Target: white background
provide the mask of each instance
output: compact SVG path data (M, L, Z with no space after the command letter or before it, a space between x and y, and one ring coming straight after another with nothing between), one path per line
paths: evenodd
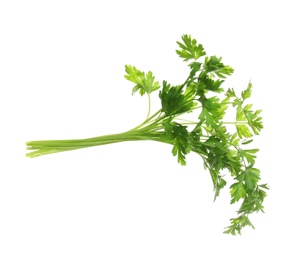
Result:
M111 259L261 259L308 259L307 246L307 129L305 123L307 119L307 9L302 1L77 1L23 1L5 0L0 2L0 212L0 259ZM240 93L251 79L254 86L252 100L256 108L263 108L264 130L255 143L260 149L257 164L262 172L262 179L272 187L265 202L265 214L256 214L251 218L257 229L246 228L240 236L223 235L223 229L237 209L229 205L228 188L224 191L214 204L211 180L197 155L190 154L186 167L180 166L171 154L171 147L159 143L149 142L122 143L29 159L25 157L25 140L83 138L128 130L145 119L147 106L146 99L131 95L132 84L124 79L124 64L133 64L143 71L151 70L159 81L166 79L175 85L186 78L187 67L175 54L176 42L185 33L190 34L204 45L208 54L222 56L225 63L235 68L235 74L225 83ZM160 104L153 94L154 107Z

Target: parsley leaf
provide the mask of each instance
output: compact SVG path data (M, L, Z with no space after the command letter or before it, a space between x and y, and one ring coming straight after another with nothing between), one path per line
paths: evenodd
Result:
M231 203L237 202L238 201L243 198L245 198L246 194L246 190L244 185L243 182L235 182L237 183L233 183L230 187L231 191L230 191L232 199L231 198Z
M158 90L160 87L158 82L154 82L155 78L150 70L146 75L144 72L142 72L135 67L130 65L126 65L125 68L126 73L125 78L130 81L131 81L136 84L134 88L133 89L133 94L139 90L141 96L145 94L145 93L149 94L153 91Z
M206 72L213 76L217 76L220 78L225 78L233 73L235 71L230 66L226 66L221 62L222 58L221 57L219 58L215 56L210 56L212 57L206 57L204 65L204 68Z
M177 42L177 43L181 49L180 50L176 50L176 52L180 57L184 59L184 61L187 61L191 59L196 60L201 57L206 55L206 51L205 53L203 46L201 44L197 44L197 42L194 38L193 40L190 35L185 34L182 37L183 44L182 42Z
M231 225L225 229L227 230L223 233L235 235L237 234L241 234L241 232L242 228L246 226L250 226L250 227L254 228L253 224L252 224L247 215L243 214L236 218L232 218L231 221Z
M165 81L163 81L163 85L162 89L159 94L161 101L162 106L162 110L165 114L169 116L191 111L195 106L196 104L194 101L194 89L190 93L188 90L185 94L181 86L172 86Z

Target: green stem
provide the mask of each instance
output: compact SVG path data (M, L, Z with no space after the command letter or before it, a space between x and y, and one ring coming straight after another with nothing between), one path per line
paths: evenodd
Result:
M149 140L158 141L162 141L161 138L162 133L158 132L150 131L146 129L139 129L141 130L129 131L123 133L107 135L91 138L83 139L61 140L53 140L31 141L26 143L28 150L34 150L28 153L27 152L27 157L35 157L43 155L65 151L73 150L90 147L109 144L120 142L128 141ZM157 126L156 129L160 129Z
M193 78L189 75L187 79L185 81L181 86L180 89L183 89L186 84L190 81L193 81Z
M233 122L222 122L222 124L226 124L241 125L246 125L247 123L247 121L237 121Z
M151 105L151 101L150 94L148 94L148 111L146 119L148 119L150 115Z
M193 121L179 118L175 118L177 119L175 120L182 121L181 123L187 125L194 124L198 124L198 122Z
M158 117L159 118L161 113L162 113L161 109L159 110L154 114L148 118L143 122L137 126L129 130L128 132L132 132L141 128L148 124L152 123L150 122L154 120L154 121L158 119L155 117Z

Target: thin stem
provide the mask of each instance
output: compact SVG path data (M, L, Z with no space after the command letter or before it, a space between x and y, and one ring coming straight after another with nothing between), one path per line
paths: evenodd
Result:
M133 132L126 132L118 134L102 136L100 137L85 139L61 140L32 141L26 143L28 150L34 150L27 154L27 157L31 157L30 158L48 154L66 151L79 149L96 146L110 144L120 142L129 141L148 140L157 141L169 143L161 139L162 132L146 131L143 129ZM156 129L159 130L159 128Z
M148 119L150 115L151 105L151 101L150 94L148 94L148 111L146 119Z
M162 132L163 126L158 122L166 116L162 116L161 117L162 113L161 109L155 113L150 117L150 110L148 111L148 115L145 121L136 127L127 131L122 133L106 135L90 138L82 139L60 140L53 140L31 141L26 143L28 150L32 150L31 152L27 153L27 157L35 157L48 154L79 149L84 148L127 141L150 140L169 143L161 139ZM149 109L150 107L150 99L149 101Z
M241 125L246 125L247 123L247 121L236 121L232 122L222 122L222 124L226 124Z
M148 111L147 115L146 120L142 122L142 123L131 129L127 131L127 133L136 131L142 128L147 125L149 125L151 121L156 120L157 115L159 115L158 117L160 116L161 112L161 109L159 110L151 116L150 117L151 105L151 101L150 94L148 94Z
M176 120L178 120L182 121L183 124L198 124L198 122L193 121L179 118L176 118Z
M139 129L147 124L153 120L154 120L154 119L158 114L160 117L161 111L161 109L159 110L154 114L148 118L143 122L137 126L133 128L126 132L131 132Z
M190 81L188 80L192 81L195 79L193 78L189 75L187 79L185 81L181 86L180 89L184 89L182 88Z

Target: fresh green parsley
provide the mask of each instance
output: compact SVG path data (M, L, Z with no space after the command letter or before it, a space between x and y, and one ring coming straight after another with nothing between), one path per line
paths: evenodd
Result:
M138 93L148 97L149 104L147 117L144 122L132 129L122 133L101 136L92 138L73 140L63 140L31 141L26 143L27 149L32 151L26 154L30 158L48 154L79 149L89 147L127 141L148 140L156 141L172 145L172 154L177 157L177 161L182 165L186 165L186 155L193 151L201 157L204 167L210 174L214 187L214 200L220 193L221 189L225 187L227 183L223 176L229 172L234 182L230 185L231 204L241 202L236 217L230 220L230 225L225 229L224 233L235 235L240 234L243 227L248 226L254 227L249 218L251 213L263 211L263 202L268 188L267 184L260 184L260 170L254 166L258 149L247 148L253 140L253 136L258 134L263 127L262 120L260 116L261 110L254 110L252 104L247 103L252 91L252 86L250 82L245 90L238 96L233 89L225 90L222 86L226 77L233 73L233 68L222 63L222 59L215 56L207 56L203 46L189 35L182 35L182 41L178 42L179 49L175 51L184 61L188 63L189 71L187 79L180 85L173 85L166 81L160 83L156 81L151 71L145 73L130 65L125 66L125 78L134 83L132 94ZM151 114L151 93L157 91L162 106L159 110ZM227 110L234 111L234 122L225 121L225 114ZM188 119L188 114L196 115L194 120Z

